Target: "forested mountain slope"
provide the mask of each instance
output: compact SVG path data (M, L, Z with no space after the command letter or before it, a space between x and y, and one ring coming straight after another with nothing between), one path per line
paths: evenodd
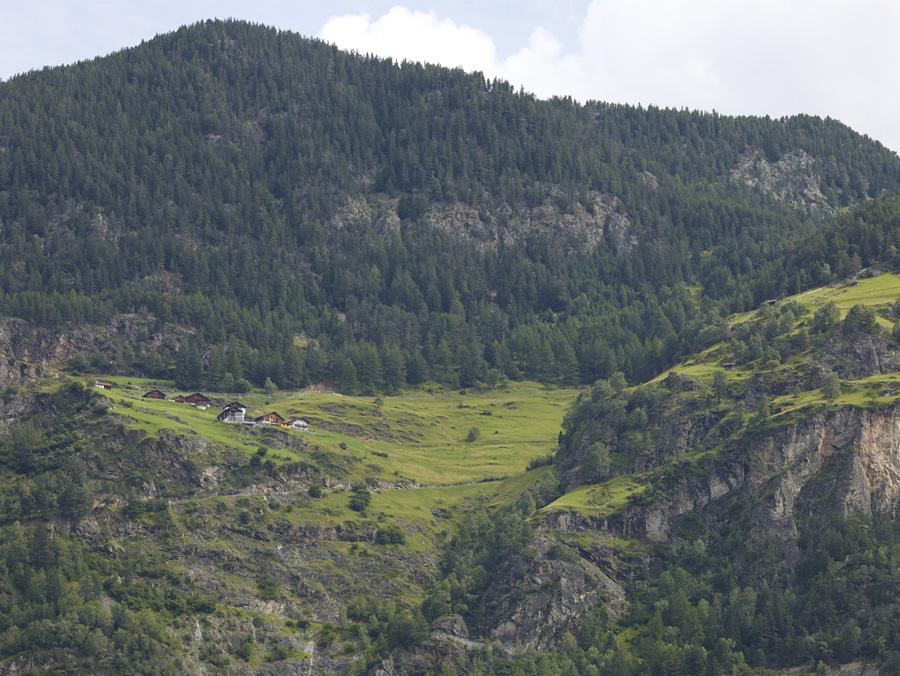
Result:
M695 674L900 669L900 536L896 514L900 496L900 157L835 121L802 116L778 120L556 100L543 101L476 74L358 56L295 35L243 22L196 24L101 59L14 77L0 91L0 672L207 673ZM253 418L271 412L309 422L308 428L218 421L219 407L238 399ZM180 397L202 387L214 407L192 407Z
M896 513L900 502L900 278L888 272L810 291L729 319L724 339L648 382L629 388L620 373L584 391L564 422L554 469L563 495L552 501L538 490L486 517L476 514L464 521L444 549L439 577L420 609L433 626L414 646L399 645L382 665L382 674L435 673L453 668L465 673L658 674L789 673L896 673L900 662L900 532Z
M345 391L389 389L430 379L463 386L504 376L589 384L620 369L630 378L648 377L703 341L702 329L721 314L851 273L888 250L883 237L848 238L835 250L820 237L821 225L846 205L899 192L900 158L835 121L802 116L778 120L535 98L477 74L357 56L293 34L239 22L205 22L176 31L107 57L19 76L0 84L0 311L31 324L5 323L6 343L27 346L7 356L35 363L75 360L78 365L158 376L177 374L182 383L239 389L271 379L282 388L329 380ZM105 339L67 341L74 326L96 325ZM57 340L67 345L48 357L33 348Z

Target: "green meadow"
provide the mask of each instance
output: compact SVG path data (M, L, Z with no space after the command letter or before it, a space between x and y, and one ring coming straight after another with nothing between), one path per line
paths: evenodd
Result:
M307 391L233 395L205 391L206 395L226 402L238 398L249 407L248 415L259 415L274 410L286 418L301 417L311 424L308 433L291 430L284 433L303 439L310 450L322 450L356 459L363 475L392 483L403 482L414 485L450 485L501 479L522 473L532 459L554 452L562 418L578 394L575 388L549 388L533 383L515 383L503 388L481 391L422 390L381 397L347 396L332 392ZM266 428L218 423L215 418L221 408L214 406L204 410L170 400L177 394L169 383L131 378L106 378L117 384L113 390L98 390L114 404L114 410L128 426L152 436L163 430L200 437L251 454L265 441ZM275 461L304 460L303 453L280 448L274 454ZM167 401L144 399L142 393L156 386L167 393ZM467 440L472 429L478 429L474 440Z
M819 309L829 303L834 303L839 310L841 319L845 317L850 308L858 304L870 306L876 311L879 324L890 332L895 323L888 317L890 306L900 299L900 276L893 273L885 273L877 276L814 289L779 300L775 305L786 302L796 302L807 308L807 314L794 325L793 333ZM717 343L658 375L650 382L659 382L673 373L701 379L711 379L716 372L723 372L729 381L746 380L760 370L757 363L728 371L723 368L723 363L731 359L723 343ZM758 315L759 309L734 315L728 319L729 325L733 326L751 320Z
M305 483L273 482L265 469L243 473L254 483L238 484L170 502L168 515L179 531L179 547L188 549L209 586L230 599L253 596L255 589L237 570L252 570L254 562L279 560L279 545L304 548L305 555L293 561L291 571L314 596L354 597L376 586L383 597L418 602L422 597L421 576L432 568L441 544L454 530L461 517L475 508L513 503L533 484L554 475L551 465L528 470L530 461L554 452L563 418L579 391L520 382L487 391L424 389L383 397L348 396L315 390L234 395L205 391L218 405L239 398L254 417L275 410L286 418L301 417L309 422L309 432L216 422L219 405L204 410L171 401L179 393L169 382L123 377L102 377L116 384L112 390L94 389L109 401L110 411L125 427L151 438L166 432L202 439L253 459L261 445L268 449L263 458L276 466L299 462L318 467L322 473L321 493L313 496ZM370 503L361 511L352 510L350 484L369 484ZM376 534L387 528L403 532L402 542L379 543ZM153 387L165 391L167 400L144 399L142 395ZM154 513L142 516L150 525L161 516ZM93 388L95 377L84 377L83 381ZM210 562L229 561L228 569ZM286 586L278 594L294 594Z
M234 394L204 392L221 403L239 398L254 416L275 410L286 418L301 417L311 425L308 432L291 431L278 432L302 439L305 444L281 444L265 456L275 463L312 461L322 453L345 460L345 481L378 481L384 489L375 492L368 513L384 521L401 523L411 532L410 547L425 546L432 530L442 525L434 513L451 512L481 500L493 505L511 501L553 469L547 467L525 472L531 460L554 452L561 421L579 393L577 389L548 387L526 382L495 389L461 391L432 388L405 391L395 396L349 396L314 389L287 392ZM127 426L153 436L163 430L197 436L252 456L271 439L272 429L219 423L214 419L220 409L214 405L205 411L170 401L177 393L170 382L111 377L117 388L103 392ZM856 303L874 306L884 327L892 327L887 310L900 296L900 277L891 273L814 290L778 302L797 301L810 310L793 331L822 305L834 301L843 315ZM842 383L841 395L828 403L820 389L775 398L776 417L817 406L869 406L897 403L900 374L884 374ZM580 487L544 507L544 513L567 509L597 516L613 514L646 490L648 477L618 477L604 484ZM722 365L730 359L725 343L717 343L659 375L651 382L658 382L674 372L710 384L717 371L724 374L728 382L739 384L765 368L751 363L728 371ZM346 492L337 491L311 503L298 505L292 518L309 524L332 525L358 517L348 508ZM147 400L140 395L154 386L167 392L167 401ZM730 317L731 325L752 319L758 310ZM794 356L774 370L795 368Z
M841 381L840 394L829 400L821 388L774 397L770 421L774 424L789 422L827 407L867 408L897 404L900 400L900 372L878 374L858 379ZM833 302L838 308L842 319L855 304L868 305L875 310L879 325L890 331L894 323L890 316L890 308L900 297L900 276L890 273L877 276L814 289L779 301L776 305L787 302L795 302L804 306L807 312L795 322L787 333L794 334L820 307ZM815 359L809 351L791 356L776 364L755 362L740 364L726 370L724 365L734 359L727 342L720 342L698 352L679 364L661 373L649 382L659 383L672 374L691 378L711 388L716 374L722 374L729 386L739 388L755 376L779 376L796 369L801 369ZM543 508L541 512L570 511L601 518L619 511L653 484L654 476L633 475L616 477L605 483L578 487ZM732 326L755 319L759 309L731 316L727 322Z

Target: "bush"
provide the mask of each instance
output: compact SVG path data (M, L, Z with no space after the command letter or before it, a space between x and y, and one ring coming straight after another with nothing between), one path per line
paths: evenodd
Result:
M872 333L876 331L878 327L875 311L871 307L863 305L854 305L848 312L842 324L842 328L845 333Z
M551 453L544 456L535 457L528 463L527 470L531 470L554 464L555 460L555 453Z
M480 436L480 431L478 427L471 427L468 432L465 440L469 443L475 442Z
M252 639L248 639L238 647L236 651L236 655L245 661L250 661L253 655L255 644Z
M405 533L397 525L390 525L376 530L375 539L376 544L386 545L387 544L405 544L406 540Z
M322 490L320 486L316 484L314 484L309 487L308 492L309 497L314 498L320 498L322 495Z
M598 482L608 478L610 470L610 461L609 452L605 444L601 441L597 441L588 449L583 458L581 464L582 474L583 472L582 480L587 483Z
M822 389L824 397L830 401L837 399L841 393L841 388L840 381L837 375L832 373L825 376L823 383Z
M348 505L351 510L358 512L364 512L367 508L371 501L371 495L366 486L357 485L353 488Z
M825 333L830 331L837 325L840 315L837 307L832 301L815 312L812 321L812 330L816 333Z

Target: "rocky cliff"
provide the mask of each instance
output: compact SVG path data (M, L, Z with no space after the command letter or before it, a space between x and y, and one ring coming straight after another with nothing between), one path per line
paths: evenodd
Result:
M16 318L0 317L0 389L9 385L34 384L79 355L103 355L111 359L120 350L138 351L147 350L160 354L173 354L188 332L185 328L160 322L150 317L139 315L117 315L103 325L80 324L76 326L55 328L40 327Z
M775 161L768 160L761 152L754 150L743 154L729 176L732 182L759 192L796 208L805 210L813 214L824 215L834 212L822 190L816 169L816 160L805 151L788 152Z

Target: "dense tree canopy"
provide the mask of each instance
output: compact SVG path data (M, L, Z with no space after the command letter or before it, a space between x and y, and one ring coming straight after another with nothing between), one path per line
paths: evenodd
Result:
M477 74L353 55L296 35L239 22L205 22L104 58L19 76L0 85L0 311L47 325L106 321L119 312L143 312L196 329L193 354L120 354L117 365L163 375L176 365L181 381L238 389L242 383L291 387L327 379L348 390L383 390L430 379L463 386L505 375L561 382L591 382L621 369L629 378L647 376L702 339L701 329L721 313L845 274L875 256L896 255L896 232L872 220L841 215L845 227L824 231L811 213L730 181L730 172L748 152L774 161L788 153L808 153L824 199L835 208L898 191L900 163L896 155L835 121L804 116L775 120L553 99L545 102ZM547 206L560 216L594 208L594 195L614 196L629 221L626 246L602 237L596 246L573 250L560 232L524 229L527 210ZM518 234L485 245L464 228L437 227L428 210L464 203L491 226ZM374 215L346 218L346 209L361 200L397 214L392 225Z

